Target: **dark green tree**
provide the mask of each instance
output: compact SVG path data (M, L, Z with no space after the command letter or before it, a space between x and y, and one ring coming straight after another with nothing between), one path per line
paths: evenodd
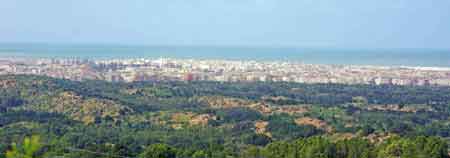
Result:
M165 144L153 144L146 148L144 152L139 155L140 158L175 158L176 156L176 149L173 148Z

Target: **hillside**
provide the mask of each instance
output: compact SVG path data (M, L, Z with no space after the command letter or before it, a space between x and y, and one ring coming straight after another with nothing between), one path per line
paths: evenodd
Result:
M101 81L87 81L79 82L38 76L20 75L0 76L0 150L3 154L12 142L16 142L26 136L40 135L46 147L42 152L48 156L85 157L101 157L101 155L83 152L67 151L67 147L131 157L137 156L144 151L145 147L154 144L167 144L176 149L184 157L191 157L200 150L211 157L246 157L259 153L268 158L275 149L281 150L280 146L298 146L300 152L301 143L308 144L326 143L334 151L344 150L336 148L344 143L368 145L366 149L357 149L367 151L367 157L378 157L392 154L383 152L387 146L399 143L399 150L417 150L404 147L402 143L410 143L419 145L422 140L442 143L437 153L443 154L441 148L447 148L445 142L450 136L450 87L402 86L380 85L303 84L293 83L229 83L207 82L154 82L112 83ZM428 151L416 151L420 154L428 155ZM278 154L271 157L283 157Z

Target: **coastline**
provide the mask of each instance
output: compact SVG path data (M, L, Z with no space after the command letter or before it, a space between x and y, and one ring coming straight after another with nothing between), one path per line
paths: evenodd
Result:
M341 48L319 48L273 47L218 46L137 46L115 45L69 45L35 44L4 44L0 43L0 57L35 58L54 58L59 59L74 58L96 60L100 59L104 60L115 59L146 58L156 59L161 58L186 59L219 60L251 60L263 62L268 61L278 61L301 62L307 64L334 65L378 66L401 67L431 67L433 68L450 67L450 50L428 49L363 49L355 48L351 49Z

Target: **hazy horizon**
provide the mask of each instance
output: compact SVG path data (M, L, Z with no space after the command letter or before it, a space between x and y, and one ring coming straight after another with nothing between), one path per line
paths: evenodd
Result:
M170 1L145 1L141 0L120 2L101 0L97 1L77 0L62 1L50 0L33 1L19 0L4 0L0 6L0 18L3 22L0 26L0 42L9 43L106 44L141 45L208 46L247 46L270 47L318 47L372 49L394 49L405 48L450 49L450 30L450 1L416 1L398 0L360 1L352 0L348 1L326 0L315 1L309 0L288 0L284 1L266 0L245 0L241 1L227 0L209 1L205 0L185 1L178 0Z
M58 48L59 47L67 47L67 46L79 48L98 47L124 47L122 48L131 47L164 47L168 48L173 47L201 48L256 48L267 48L271 49L275 48L288 49L315 49L338 50L369 50L374 51L379 50L400 51L404 51L408 50L413 51L450 51L450 47L448 48L419 47L395 47L391 48L387 47L376 47L378 48L370 47L349 47L327 46L307 46L285 45L261 45L227 44L221 44L217 45L209 44L151 44L129 43L113 43L91 42L28 42L24 41L22 42L0 42L0 48L4 48L10 46L45 46Z

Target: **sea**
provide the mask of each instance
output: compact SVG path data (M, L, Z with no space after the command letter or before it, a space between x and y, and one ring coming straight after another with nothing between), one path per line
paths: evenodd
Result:
M81 58L96 59L127 58L166 58L189 59L213 59L236 60L254 60L269 61L278 60L298 62L309 64L353 65L393 66L435 67L450 67L450 50L440 49L367 49L345 48L305 48L283 47L236 47L214 46L158 46L114 45L75 44L71 45L67 44L0 44L0 57L25 57L48 58Z

